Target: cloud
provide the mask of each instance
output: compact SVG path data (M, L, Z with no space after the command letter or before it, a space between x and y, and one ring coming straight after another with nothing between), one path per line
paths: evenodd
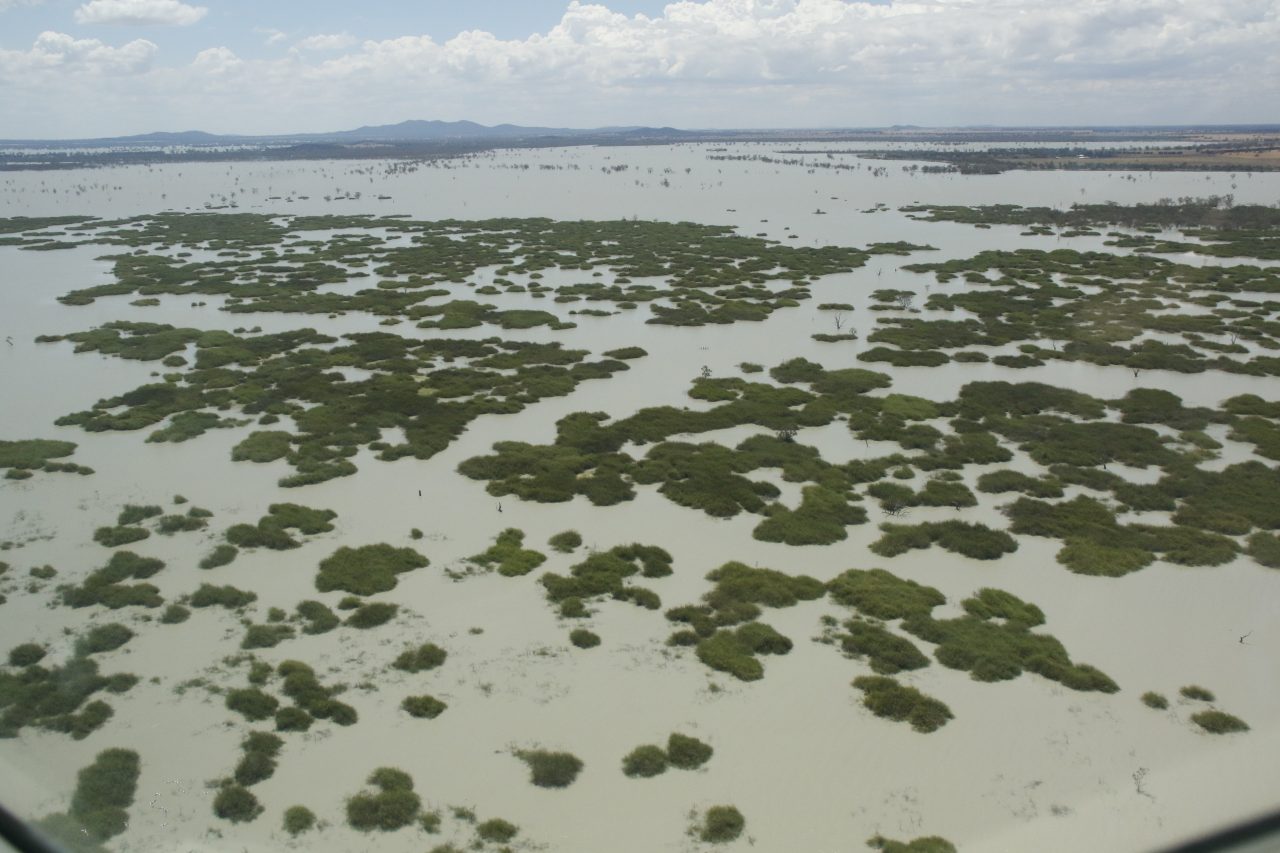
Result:
M358 44L359 40L347 33L337 34L320 34L301 39L294 46L294 50L305 51L332 51L346 49Z
M222 129L249 132L320 130L422 117L579 126L639 123L710 127L1000 123L1004 124L1254 122L1280 115L1280 7L1274 0L1097 0L1051 4L1040 0L867 0L675 0L654 17L613 12L606 4L570 2L556 26L523 38L503 39L475 29L441 41L419 34L358 42L346 33L310 36L279 56L242 59L223 47L203 51L191 64L157 68L133 80L124 98L161 124L204 125L217 115ZM70 96L18 80L13 94L0 91L0 117L20 116L19 98L72 110ZM145 0L93 0L85 8L110 2L137 6Z
M149 25L186 26L196 23L207 14L208 8L188 5L175 0L90 0L75 11L75 21L80 24Z
M269 45L273 45L288 39L286 32L271 28L254 27L252 31L256 34L264 36L264 44Z
M134 40L120 47L112 47L96 39L76 39L64 33L46 31L39 35L29 51L0 50L0 79L19 78L44 72L73 71L115 75L138 74L148 69L158 48L154 43L144 39Z
M45 1L43 0L0 0L0 12L18 6L24 6L37 5Z

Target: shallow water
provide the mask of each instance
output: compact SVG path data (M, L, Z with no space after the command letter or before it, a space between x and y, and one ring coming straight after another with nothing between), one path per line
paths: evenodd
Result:
M84 622L135 621L137 613L50 607L56 584L78 581L106 559L89 535L128 502L165 504L177 493L216 513L209 530L148 539L132 548L169 563L152 581L169 601L207 581L255 590L254 620L313 596L315 565L341 544L413 544L433 561L385 594L405 611L390 627L298 638L256 653L263 661L305 660L361 714L350 730L319 722L306 736L288 735L277 774L254 788L267 812L249 825L216 820L208 781L230 774L246 724L200 686L174 691L189 678L242 687L246 673L221 662L239 651L238 617L213 607L177 627L139 625L136 640L100 658L104 673L137 672L142 683L112 701L117 716L82 742L25 728L20 739L0 741L0 800L31 817L65 808L76 772L107 746L135 747L142 755L142 780L119 850L272 850L293 845L279 827L283 808L304 803L332 826L299 842L308 849L367 850L371 839L344 826L343 804L375 766L405 768L430 806L466 805L520 825L522 843L558 851L690 851L689 810L731 802L747 816L747 834L732 849L843 850L878 832L896 838L941 834L967 850L1146 848L1275 802L1280 685L1273 672L1280 636L1272 617L1280 576L1243 557L1221 568L1190 569L1161 563L1120 579L1075 576L1053 560L1058 542L1021 536L1017 553L986 563L932 549L885 560L868 551L883 516L868 498L870 521L833 546L793 547L753 540L754 516L715 520L640 486L636 500L613 507L497 500L454 469L500 440L551 442L558 418L583 409L622 418L648 405L705 406L685 394L704 364L714 376L738 375L740 361L772 365L800 355L830 367L869 366L892 376L892 391L947 401L969 380L1041 381L1112 399L1135 387L1165 387L1197 406L1249 391L1274 400L1277 380L1210 373L1187 375L1056 362L1022 371L981 363L903 369L856 362L872 324L871 289L944 287L898 267L999 248L1101 248L1101 238L1020 237L1018 229L917 222L895 211L900 204L1131 202L1233 192L1238 203L1280 201L1280 175L1037 173L973 176L912 174L893 161L842 172L709 160L704 146L503 152L407 172L387 164L201 164L7 175L0 179L0 216L82 213L114 218L235 201L240 212L407 214L416 217L656 218L726 225L800 246L910 240L938 251L872 258L864 268L813 283L813 299L761 322L693 328L646 325L647 308L603 318L577 316L575 330L532 329L503 336L593 351L638 344L650 352L624 372L508 416L483 416L436 458L383 463L361 450L358 475L296 490L278 489L286 464L228 464L230 450L253 426L213 431L183 444L147 444L143 433L87 433L52 420L147 381L156 366L31 342L34 335L82 330L114 318L208 328L317 329L333 335L380 329L374 316L233 315L167 295L152 309L113 296L79 308L56 303L62 292L111 280L103 246L41 253L0 246L0 339L0 396L7 402L0 438L58 437L80 444L72 460L97 470L92 477L44 473L24 482L0 480L0 539L26 543L8 552L0 648L45 641L56 661ZM869 668L816 641L822 615L849 616L827 600L767 612L764 619L796 642L791 655L767 658L762 682L740 683L663 644L672 626L658 613L606 600L589 623L605 644L585 653L572 647L534 577L450 576L506 526L521 528L534 549L560 529L581 530L587 549L634 542L660 544L674 555L675 575L645 582L669 607L698 600L708 571L731 559L828 580L847 568L882 566L946 593L945 615L974 590L993 585L1039 605L1073 659L1098 665L1123 687L1115 696L1073 692L1033 675L988 685L936 664L900 679L948 703L956 719L929 736L871 716L848 683ZM243 553L232 565L206 572L195 567L228 524L254 521L281 499L338 511L337 527L288 552ZM620 773L621 756L674 730L697 735L717 749L706 769L633 781ZM580 780L562 792L535 789L511 749L540 745L571 750L587 763ZM1178 686L1203 682L1255 731L1217 740L1192 729ZM897 445L860 442L839 422L798 436L830 462L894 452ZM441 837L410 829L376 836L379 850L409 851L473 837L466 823L447 818ZM386 667L403 646L430 640L450 651L443 668L412 677ZM810 334L835 330L820 302L850 302L849 323L865 340L819 344ZM401 697L425 691L451 705L436 721L413 720L398 710ZM562 312L585 306L504 293L484 302ZM1003 526L998 507L1012 497L985 495L963 518ZM404 323L391 332L473 338L496 335L494 327L435 333ZM1224 465L1252 456L1215 427ZM27 593L27 568L49 563L60 575ZM693 438L732 445L761 429L746 427ZM1147 689L1171 696L1171 710L1154 713L1136 698ZM956 518L954 509L913 509L910 522ZM547 569L563 573L578 557L548 552ZM762 470L793 507L800 490ZM740 145L741 154L771 154L776 146ZM324 202L323 196L360 191L361 199ZM1021 453L1007 467L1037 470ZM1152 472L1122 472L1145 483Z

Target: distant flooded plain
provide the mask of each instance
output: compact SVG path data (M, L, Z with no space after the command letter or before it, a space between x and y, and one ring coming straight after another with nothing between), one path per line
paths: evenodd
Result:
M1070 570L1057 559L1062 540L1018 533L1015 550L983 560L927 543L886 557L881 524L1011 526L1005 509L1020 493L984 490L981 476L1003 469L1048 479L1047 466L1005 433L1006 460L923 465L896 436L858 436L848 401L769 370L800 358L828 373L858 368L888 377L864 396L908 395L921 420L944 433L965 383L1033 383L1110 402L1143 388L1173 392L1187 410L1244 395L1280 400L1277 376L1212 369L1189 373L1068 359L1011 368L988 360L1023 352L1016 341L977 346L989 359L916 367L862 360L883 317L955 322L975 314L927 308L929 297L976 286L903 267L1026 249L1134 254L1107 234L1027 234L1024 226L920 221L901 206L1129 204L1231 195L1236 205L1280 202L1280 174L1051 172L964 176L838 154L806 156L809 167L716 157L780 156L776 145L529 149L445 161L198 164L0 175L0 217L142 218L164 213L306 217L392 216L424 221L510 219L696 223L794 250L912 244L799 283L811 295L747 321L654 325L650 306L547 298L592 276L584 269L480 267L431 301L479 300L498 312L546 311L575 326L425 328L365 310L230 312L235 292L102 295L77 306L58 297L117 281L115 256L133 252L210 265L232 257L212 246L108 244L109 227L65 225L56 238L83 244L51 251L0 245L0 439L75 442L70 460L93 474L46 472L0 482L0 652L34 642L49 669L83 657L75 642L91 627L121 622L135 635L121 647L91 655L103 675L133 673L137 684L104 697L113 714L83 737L31 723L0 739L0 801L32 820L69 811L78 773L107 748L136 750L141 768L126 827L103 843L115 850L446 850L467 848L565 851L860 850L867 839L944 838L960 850L1148 850L1272 807L1280 787L1280 635L1274 617L1280 574L1245 552L1243 532L1217 565L1181 565L1163 558L1113 577ZM430 458L376 458L412 429L382 423L377 441L352 441L354 473L288 489L277 484L299 467L288 459L230 461L252 432L301 430L314 398L268 422L237 403L203 409L231 421L182 441L146 440L156 427L93 430L54 421L196 365L207 338L174 350L184 364L124 357L74 341L36 342L121 321L230 333L243 341L308 328L331 338L322 353L376 332L421 341L556 343L593 361L632 346L647 354L510 412L481 412ZM716 516L678 499L678 466L633 476L634 497L616 502L524 500L458 468L507 441L552 446L567 415L599 411L615 422L657 406L688 416L732 402L748 383L807 388L839 412L794 432L755 420L620 444L637 461L662 441L733 448L760 435L846 471L863 461L895 457L880 482L921 490L937 479L976 494L975 503L898 506L851 480L848 505L867 514L827 545L761 539L762 517L800 508L812 484L830 482L809 458L763 463L748 475L775 510ZM1024 654L1021 675L981 680L941 649L960 642L851 605L824 587L848 571L879 568L941 594L930 625L964 621L964 601L984 589L1002 590L1043 613L1028 632L1053 635L1073 663L1094 667L1118 689L1079 689ZM818 581L817 593L781 604L734 593L790 644L785 653L757 653L764 677L746 680L711 664L708 650L668 640L687 624L663 614L705 601L712 571L732 561ZM307 632L298 603L318 600L346 620L343 590L318 587L317 567L339 550L383 543L430 560L361 599L399 606L386 624ZM944 703L951 717L928 733L870 709L851 681L887 671L841 638L852 621L915 643L929 664L892 673L899 683ZM605 594L586 598L587 618L569 617L541 578L638 542L668 552L671 571L630 577L662 600L659 608ZM318 715L304 732L228 708L229 696L253 686L288 705L288 661L302 661L359 719L349 726ZM66 594L123 549L166 564L144 581L190 616L166 625L162 607L68 606ZM334 511L330 529L295 536L298 548L244 547L226 566L198 567L234 525L255 525L281 502ZM405 827L352 827L350 806L381 766L408 772L420 803ZM366 277L327 281L315 294L353 294L382 280L383 252L414 240L392 221L289 231L289 238L329 247L345 235L376 240ZM1199 432L1218 447L1198 461L1206 472L1270 459L1223 418L1195 427L1140 420L1180 454ZM624 773L624 759L641 745L665 745L673 732L699 739L715 751L699 768ZM474 559L511 528L546 561L510 576ZM231 782L248 732L276 732L282 743L266 778ZM153 520L118 525L126 505L212 512L204 527L164 536ZM534 785L525 756L536 750L571 753L583 766L568 786ZM1091 469L1148 487L1178 468L1116 460ZM429 642L448 652L443 664L416 673L392 665L404 651ZM202 583L254 593L238 608L190 604ZM1212 707L1248 722L1248 732L1212 735L1190 717ZM1186 252L1158 257L1194 268L1275 262ZM722 805L743 816L740 833L720 842L706 821ZM115 548L94 539L96 529L142 525L151 535ZM1168 525L1169 512L1131 502L1119 513L1125 524ZM333 367L351 384L403 366L354 361ZM273 645L245 644L247 626L289 625L291 635ZM1107 492L1065 479L1056 497L1116 503ZM432 719L406 713L404 699L428 694L447 706ZM669 286L664 274L632 279L601 266L601 284ZM284 811L299 804L313 812L319 827L291 834ZM224 818L231 787L249 790L256 805ZM1014 610L1001 610L982 630L1023 630ZM1266 358L1269 348L1245 336L1233 358ZM547 543L570 529L583 543L564 554ZM1179 693L1192 684L1212 691L1212 702ZM599 646L579 647L575 628L598 635ZM905 292L897 311L873 293ZM1149 691L1169 699L1159 710L1139 698ZM1174 332L1146 331L1144 340L1174 341ZM772 289L794 284L768 268ZM441 358L433 368L476 368Z

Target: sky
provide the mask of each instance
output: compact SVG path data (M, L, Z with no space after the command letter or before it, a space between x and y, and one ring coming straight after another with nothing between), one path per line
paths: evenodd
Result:
M679 0L602 0L598 3L557 0L204 0L0 0L0 138L83 138L197 129L217 133L259 134L333 131L418 118L561 127L642 125L690 128L742 128L1000 125L1101 125L1280 122L1280 0Z

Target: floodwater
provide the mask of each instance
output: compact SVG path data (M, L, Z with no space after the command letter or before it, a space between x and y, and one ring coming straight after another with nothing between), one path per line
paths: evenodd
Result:
M0 614L0 650L36 640L59 661L85 623L127 622L139 636L99 660L104 672L136 672L141 683L110 700L117 715L83 741L30 729L0 744L0 801L31 818L66 809L76 772L105 747L132 747L142 755L142 775L128 830L108 846L128 851L305 849L415 851L474 840L474 829L448 812L455 805L518 824L517 849L632 852L697 850L690 812L732 803L747 817L745 836L727 849L830 851L860 849L865 838L943 835L964 850L1129 850L1150 848L1272 806L1280 789L1280 630L1273 619L1280 575L1243 557L1220 568L1191 569L1160 563L1120 579L1075 576L1053 560L1058 543L1022 536L1017 553L982 563L935 549L884 559L871 553L879 512L833 547L792 547L753 540L754 516L717 521L640 486L636 500L613 507L498 501L454 469L500 440L551 441L559 417L583 409L623 417L651 404L702 406L684 395L704 365L716 376L737 375L740 361L771 365L800 355L833 368L868 365L893 377L892 391L946 400L969 380L1041 381L1112 399L1135 387L1164 387L1201 406L1247 391L1274 400L1277 380L1207 373L1190 376L1065 362L1020 371L982 363L906 369L855 361L867 342L816 343L809 335L836 330L820 302L850 302L847 330L871 331L870 290L951 287L899 269L902 264L965 257L986 248L1101 248L1102 238L1021 237L1019 228L916 222L896 210L901 204L1068 204L1233 194L1238 204L1280 202L1280 174L1098 173L918 174L899 162L840 160L861 169L833 170L707 159L710 146L749 156L797 146L747 145L501 151L439 166L352 162L199 164L0 175L0 217L84 214L107 217L214 208L287 214L403 214L422 219L512 217L669 219L723 225L800 246L906 240L937 251L874 257L864 268L813 283L814 299L760 322L686 329L644 324L647 308L603 318L576 316L577 329L506 332L504 336L600 351L635 344L651 353L624 372L508 416L484 416L434 459L380 462L362 450L357 475L295 490L278 489L285 464L228 464L230 448L254 427L214 430L183 444L145 444L145 433L85 433L52 420L147 381L157 367L31 341L123 318L206 328L314 328L333 334L379 330L376 317L225 313L168 295L153 309L114 296L80 308L55 302L66 291L111 280L104 246L41 253L0 246L0 339L0 439L61 438L80 444L72 460L97 470L92 477L45 473L23 482L0 480L0 540L14 541ZM956 719L928 736L871 715L849 682L870 669L817 642L822 615L849 616L827 600L766 613L765 620L796 642L790 655L766 658L763 681L740 683L663 644L671 626L660 614L615 601L600 604L589 625L605 642L591 651L574 650L534 577L458 574L504 527L519 527L560 574L579 558L543 548L552 533L577 528L590 549L635 542L661 545L675 556L673 576L646 582L670 606L697 601L707 572L731 559L826 580L847 569L880 566L943 591L946 615L976 589L993 585L1037 604L1074 660L1095 664L1121 684L1117 695L1076 693L1032 674L990 685L936 664L900 679L948 703ZM198 609L183 626L147 625L136 612L52 607L56 584L76 582L106 560L89 536L128 503L168 503L178 493L215 512L209 531L151 538L130 548L168 563L151 581L169 601L207 581L256 591L253 622L315 594L315 565L341 544L412 544L432 560L380 598L401 603L401 616L384 628L301 637L256 653L262 661L305 660L361 714L349 729L321 722L304 735L288 734L275 776L253 787L266 812L250 824L229 824L211 815L215 780L231 775L247 725L207 688L185 682L244 687L246 668L229 665L244 630L235 614ZM282 499L337 510L336 528L289 552L244 553L231 565L205 573L195 566L229 524L255 520ZM439 836L412 827L372 838L345 827L343 805L376 766L408 770L427 806L445 811ZM717 751L703 770L628 780L619 762L636 745L663 742L672 730L701 737ZM574 752L587 767L566 790L536 789L512 750L537 745ZM1202 683L1254 730L1218 739L1197 731L1177 688ZM799 435L832 462L880 453L836 425ZM401 648L429 640L449 650L444 667L413 676L387 668ZM284 808L303 803L330 826L293 842L280 828ZM414 720L398 709L403 697L428 692L450 705L437 720ZM518 293L484 297L503 308L575 309ZM963 516L1002 527L996 495ZM494 327L440 333L393 326L399 334L490 337ZM1153 712L1137 700L1148 689L1171 696L1170 711ZM53 581L33 582L26 570L49 563L60 572ZM920 509L912 522L956 517L954 509ZM1035 468L1021 455L1008 465L966 469L969 482L989 467ZM1247 459L1248 448L1228 441L1224 459ZM733 444L752 430L699 437Z

